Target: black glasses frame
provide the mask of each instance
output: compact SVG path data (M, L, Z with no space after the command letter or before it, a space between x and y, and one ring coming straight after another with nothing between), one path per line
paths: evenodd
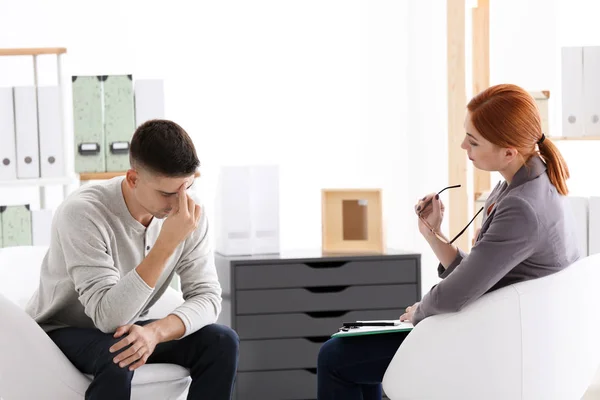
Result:
M428 224L426 220L421 217L422 210L417 216L425 223L425 225L429 228L431 232L435 234L439 239L448 244L453 244L468 228L481 212L483 211L484 207L481 207L479 211L475 215L469 222L453 239L449 241L439 234ZM461 187L459 183L458 185L454 185L446 187L441 190L437 193L438 196L446 190ZM434 200L432 198L426 202L423 206L423 210Z

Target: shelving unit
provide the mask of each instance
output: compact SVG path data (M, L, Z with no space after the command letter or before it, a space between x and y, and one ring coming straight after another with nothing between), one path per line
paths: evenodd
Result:
M67 49L63 47L52 47L50 48L10 48L0 49L0 57L21 56L31 56L33 63L34 85L36 89L36 103L37 101L37 91L39 79L38 68L38 56L43 55L55 55L57 64L57 82L60 94L60 120L61 130L63 137L63 156L65 160L64 176L52 178L22 179L16 179L0 181L0 188L21 187L35 186L39 188L40 209L46 208L46 187L51 186L58 185L62 186L64 198L69 194L71 185L76 185L79 181L77 175L67 170L70 162L67 162L72 155L68 144L73 140L67 136L67 132L65 120L65 109L64 80L62 74L63 68L62 64L63 60L63 56L67 53Z
M79 182L83 183L88 181L103 180L111 179L118 176L122 176L126 174L126 170L121 172L109 172L87 173L79 173ZM196 171L195 176L196 178L200 176L200 173Z

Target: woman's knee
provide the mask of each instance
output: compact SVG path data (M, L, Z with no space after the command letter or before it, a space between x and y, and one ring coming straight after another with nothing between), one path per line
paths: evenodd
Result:
M327 369L331 366L336 364L336 360L341 350L340 348L341 346L340 338L331 338L322 345L319 352L318 357L317 364L318 362L318 368L323 369Z

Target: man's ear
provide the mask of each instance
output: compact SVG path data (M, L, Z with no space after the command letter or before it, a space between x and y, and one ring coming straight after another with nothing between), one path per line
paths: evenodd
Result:
M125 181L126 179L126 183L130 188L134 188L136 187L139 180L139 174L136 170L132 169L130 169L126 172Z

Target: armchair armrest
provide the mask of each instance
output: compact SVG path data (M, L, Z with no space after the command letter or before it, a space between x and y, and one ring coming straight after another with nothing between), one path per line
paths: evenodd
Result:
M12 400L24 400L45 398L49 392L63 400L82 400L90 381L73 366L55 344L33 319L14 303L0 294L0 357L0 396Z
M521 395L522 366L521 361L520 330L506 328L510 324L519 324L519 316L513 311L518 309L518 296L514 289L509 287L489 294L459 312L434 316L425 319L418 324L403 342L389 366L383 380L384 391L392 400L409 399L519 399Z

